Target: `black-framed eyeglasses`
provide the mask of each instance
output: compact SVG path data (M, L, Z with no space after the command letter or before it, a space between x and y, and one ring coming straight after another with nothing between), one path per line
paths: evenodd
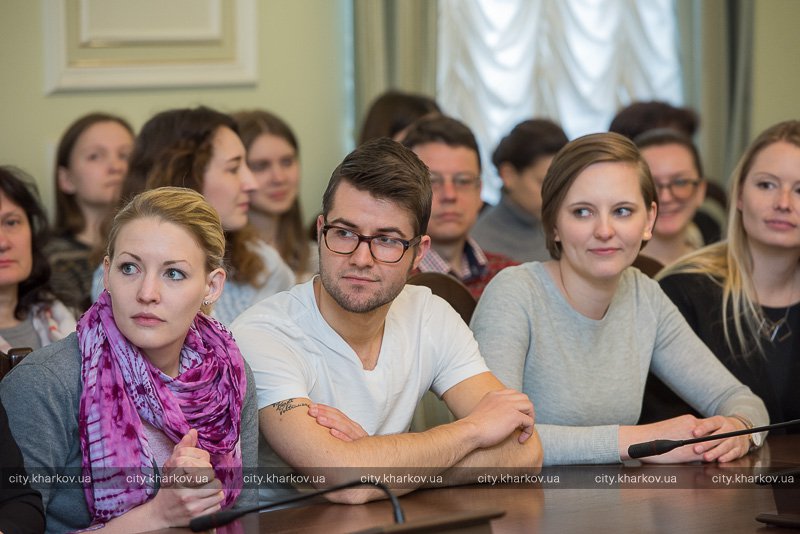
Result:
M673 197L680 200L684 200L692 196L701 182L701 179L689 178L677 178L663 184L656 183L656 188L659 193L664 189L668 190Z
M451 176L451 180L454 188L457 191L468 191L473 190L479 187L481 183L481 177L469 173L456 173ZM441 190L446 182L446 177L438 172L430 172L430 181L432 189L435 191Z
M384 263L397 263L402 259L406 251L420 242L422 235L409 240L383 235L369 236L360 234L349 229L333 225L326 224L321 229L326 247L331 251L337 254L346 255L352 254L362 242L366 242L373 258L377 261Z

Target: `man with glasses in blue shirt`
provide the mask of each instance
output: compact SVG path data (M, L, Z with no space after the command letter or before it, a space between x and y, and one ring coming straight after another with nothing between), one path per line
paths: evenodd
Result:
M411 151L386 138L363 143L335 169L323 198L323 212L317 220L321 273L309 282L269 298L247 310L232 324L233 333L256 378L261 436L259 459L262 474L277 473L288 464L301 476L281 479L324 487L356 479L377 478L402 494L422 485L474 482L475 470L450 468L491 467L534 469L541 464L541 447L534 426L533 406L527 396L505 388L487 369L469 328L445 301L432 295L427 288L405 285L406 278L428 251L431 239L426 235L432 195L428 170ZM419 398L429 389L441 396L458 420L423 432L407 433ZM384 497L377 489L354 489L328 495L335 502L357 503ZM261 486L262 503L282 497L278 486Z
M465 284L475 298L479 298L488 283L502 268L518 264L508 257L484 251L469 234L476 223L483 203L481 197L481 164L478 146L472 131L462 122L446 116L437 115L422 118L411 125L403 139L403 144L414 152L430 170L433 193L432 209L428 232L431 238L431 250L422 260L418 268L422 272L438 272L450 274Z

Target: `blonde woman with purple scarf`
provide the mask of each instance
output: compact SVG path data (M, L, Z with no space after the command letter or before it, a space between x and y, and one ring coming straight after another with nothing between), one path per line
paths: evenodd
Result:
M221 294L226 276L223 266L225 242L219 217L198 192L180 188L160 188L137 195L114 219L104 266L105 291L78 322L77 333L31 354L0 383L0 397L8 412L11 430L19 445L30 474L64 475L57 484L33 484L43 495L48 531L61 532L103 525L103 532L138 532L173 526L185 526L191 518L234 505L245 506L255 502L254 492L243 488L242 466L256 466L257 435L256 400L251 373L227 329L205 314Z

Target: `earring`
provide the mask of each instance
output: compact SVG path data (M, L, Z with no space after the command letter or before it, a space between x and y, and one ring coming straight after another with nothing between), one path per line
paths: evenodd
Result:
M210 305L211 303L211 301L206 299L207 300L203 300L203 306L207 306L206 307Z

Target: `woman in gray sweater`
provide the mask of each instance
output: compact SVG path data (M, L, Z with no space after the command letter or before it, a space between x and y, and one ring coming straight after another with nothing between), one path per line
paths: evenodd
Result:
M627 450L630 444L657 439L685 439L766 424L769 420L763 402L731 375L694 333L656 283L631 266L645 241L651 238L657 211L657 194L649 169L633 143L615 133L587 135L568 144L555 158L544 180L542 221L552 261L528 263L502 271L488 286L473 316L472 327L489 368L509 387L524 391L533 400L546 464L611 463L628 459ZM685 415L649 425L637 425L649 369L707 418ZM681 447L667 454L646 459L653 462L730 461L743 456L761 437L750 443L747 436Z

